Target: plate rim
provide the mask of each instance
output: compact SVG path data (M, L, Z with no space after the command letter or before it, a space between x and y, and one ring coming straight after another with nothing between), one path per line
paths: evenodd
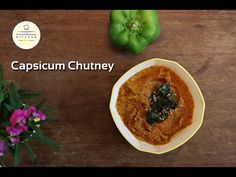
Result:
M181 65L178 62L170 60L159 58L151 58L153 59L148 59L142 62L135 65L125 72L115 83L112 88L112 90L110 100L109 107L111 114L113 120L117 128L122 135L129 143L131 145L138 150L144 152L155 154L163 154L173 150L183 145L184 144L193 137L200 128L202 126L204 118L205 108L205 100L201 91L197 83L191 74ZM113 105L112 100L114 96L115 88L116 90L117 86L125 76L126 75L133 70L141 65L142 65L145 63L151 62L152 61L161 61L175 64L176 65L185 72L188 76L193 82L196 87L202 101L203 106L202 109L200 120L200 123L197 128L193 131L191 135L183 141L175 146L169 149L160 151L154 151L141 148L138 147L128 140L115 120L116 115L115 117L113 110L114 111L112 107ZM136 140L141 142L145 142L138 139L134 136L132 132L131 133L135 138ZM133 76L130 76L127 80ZM142 70L146 68L145 66ZM120 115L119 118L120 119L121 119ZM115 102L113 103L116 103L116 99ZM135 74L137 73L136 71Z

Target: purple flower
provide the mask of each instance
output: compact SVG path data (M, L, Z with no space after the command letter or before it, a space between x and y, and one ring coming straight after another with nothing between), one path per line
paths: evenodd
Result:
M40 111L33 113L33 117L36 118L37 117L41 119L39 120L45 120L46 119L46 115Z
M28 109L29 113L33 113L32 114L36 112L37 112L37 110L35 106L30 106Z
M13 144L16 144L20 142L20 140L18 136L24 131L27 131L28 129L28 127L24 125L20 125L18 126L10 126L12 127L8 126L6 127L6 131L8 131L10 135L10 139Z
M6 127L6 131L10 134L10 139L13 144L16 144L20 142L20 138L19 137L21 133L29 130L28 124L28 120L36 120L36 118L41 120L45 120L47 118L45 114L42 112L38 110L37 110L35 106L31 106L26 109L18 109L13 112L10 118L10 121L11 125Z
M38 111L39 118L42 120L45 120L46 119L46 115L40 111Z
M0 140L0 157L3 157L6 153L8 148L7 145L6 141L2 140Z
M26 131L28 131L27 120L29 118L30 114L28 110L24 109L16 109L12 114L10 118L10 121L11 125L6 127L6 131L10 134L10 138L13 144L16 144L20 142L20 140L18 136L23 132Z
M25 125L20 123L20 125L19 123L17 128L22 132L27 131L28 131L28 126Z
M12 137L10 138L12 143L14 144L18 144L20 141L19 137Z
M10 123L11 121L12 126L14 126L18 123L22 123L25 124L27 119L29 116L29 112L26 110L24 110L18 109L14 111L10 118Z
M15 129L15 127L11 127L7 126L6 129L6 131L10 133L10 136L18 136L22 131L22 130L16 127Z
M37 111L36 107L34 106L30 106L28 109L29 113L33 113L32 114L35 119L37 117L41 119L39 120L45 120L47 117L45 114L40 111Z

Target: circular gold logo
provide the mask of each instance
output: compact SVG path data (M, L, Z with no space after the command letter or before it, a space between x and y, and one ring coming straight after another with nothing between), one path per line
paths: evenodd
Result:
M41 37L40 31L37 25L32 22L28 21L23 21L19 23L15 26L15 27L12 33L12 38L14 42L19 48L24 49L31 49L35 47L39 42Z

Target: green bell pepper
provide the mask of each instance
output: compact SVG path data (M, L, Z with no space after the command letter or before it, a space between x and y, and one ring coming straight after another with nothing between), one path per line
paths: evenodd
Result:
M158 13L156 10L113 10L110 15L110 24L109 35L112 42L118 46L122 48L128 49L130 51L135 54L140 54L148 45L149 44L155 41L160 34L160 26L159 22Z

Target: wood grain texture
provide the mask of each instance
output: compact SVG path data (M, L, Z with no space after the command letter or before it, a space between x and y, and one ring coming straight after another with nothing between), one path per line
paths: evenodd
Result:
M140 55L136 56L118 49L111 44L108 37L109 17L110 11L0 11L0 61L4 66L6 78L14 80L25 88L40 91L50 98L49 104L56 109L55 120L45 127L45 133L58 141L62 146L61 151L55 152L46 145L36 142L34 150L38 155L35 163L31 164L29 159L26 155L22 166L153 166L157 167L164 166L236 166L236 123L235 119L236 109L236 11L160 11L161 35L159 39L151 45ZM161 155L156 155L139 152L124 139L114 124L109 111L109 102L112 86L122 74L133 66L143 61L155 57L170 59L178 62L188 69L200 86L206 101L206 111L203 125L195 135L186 144L171 152ZM83 62L115 62L115 67L112 73L104 72L33 72L29 73L19 72L13 72L10 67L11 61L17 59L24 62L48 61L53 62L66 62L73 59ZM15 25L22 20L29 20L35 22L41 30L42 38L38 46L31 50L22 50L16 47L11 38L11 32Z

